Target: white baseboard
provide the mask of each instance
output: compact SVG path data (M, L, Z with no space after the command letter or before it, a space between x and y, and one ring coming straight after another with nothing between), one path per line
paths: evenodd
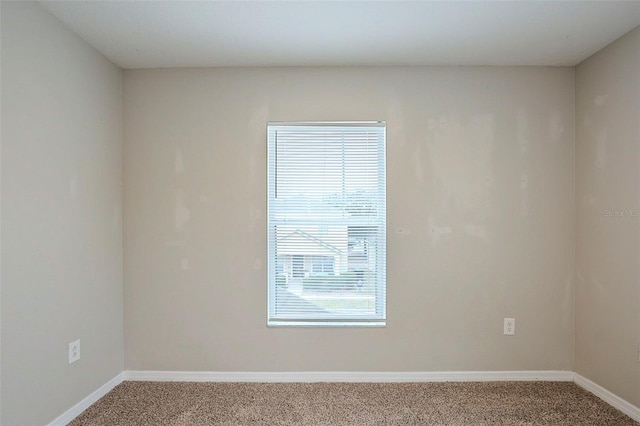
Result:
M577 373L574 373L574 382L579 386L595 395L606 402L610 405L619 410L636 421L640 423L640 408L619 397L601 386Z
M356 382L474 382L497 381L573 381L574 373L569 371L467 371L445 372L217 372L195 371L191 372L177 371L124 371L124 380L135 381L168 381L217 382Z
M75 405L51 422L48 426L63 426L68 424L89 407L105 395L124 380L124 373L120 373Z

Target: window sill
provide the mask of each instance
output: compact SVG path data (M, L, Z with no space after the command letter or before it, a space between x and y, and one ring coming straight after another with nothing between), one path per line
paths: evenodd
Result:
M273 321L268 321L267 326L271 328L286 327L319 327L323 328L330 327L337 327L342 328L347 327L351 328L374 327L382 328L386 327L386 321L285 321L271 320Z

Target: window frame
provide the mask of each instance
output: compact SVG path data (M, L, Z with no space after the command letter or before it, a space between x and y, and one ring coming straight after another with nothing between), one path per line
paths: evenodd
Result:
M269 122L267 126L267 327L385 327L387 319L386 314L386 218L386 177L387 173L386 152L386 123L382 121L340 121L336 122ZM275 316L276 302L276 294L278 283L277 259L271 256L275 256L276 238L275 224L272 224L272 215L271 202L276 199L275 195L277 180L277 168L276 137L271 134L272 128L305 127L305 126L316 127L326 126L351 128L360 127L373 127L380 128L381 135L378 140L377 166L375 171L378 181L377 196L383 200L377 204L379 220L376 226L376 251L374 304L375 302L375 315L354 316L347 318L330 317L314 318L312 315L306 318L282 318Z

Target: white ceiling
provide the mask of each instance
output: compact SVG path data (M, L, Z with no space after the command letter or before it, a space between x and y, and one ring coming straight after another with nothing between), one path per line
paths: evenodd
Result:
M122 68L241 66L420 65L528 65L573 66L640 24L640 0L591 2L585 1L333 1L300 2L294 1L82 1L41 1L44 6L74 31Z

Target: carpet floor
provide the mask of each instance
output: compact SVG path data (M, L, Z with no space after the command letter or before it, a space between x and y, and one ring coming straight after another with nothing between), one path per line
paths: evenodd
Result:
M451 425L639 425L633 420L588 392L569 382L500 382L478 383L208 383L134 382L127 381L119 385L80 415L69 425L177 425Z

